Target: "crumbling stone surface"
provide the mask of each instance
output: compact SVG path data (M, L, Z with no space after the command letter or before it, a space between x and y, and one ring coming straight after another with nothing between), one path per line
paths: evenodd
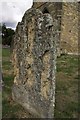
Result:
M32 114L39 118L53 118L54 116L55 95L55 81L56 61L56 44L53 33L54 29L53 20L50 14L46 13L47 14L43 14L40 10L33 8L32 8L26 12L25 13L23 17L21 22L17 25L16 31L14 39L13 58L14 71L14 75L15 75L13 88L12 93L13 99L19 103L27 110Z
M37 8L41 11L42 11L43 14L48 13L52 16L54 24L53 23L54 27L54 31L53 32L54 36L57 36L55 37L56 45L56 50L57 56L60 56L61 53L60 48L60 43L61 29L61 21L62 7L62 2L47 2L49 1L45 2L44 1L42 2L35 2L35 0L34 0L33 4L33 8Z

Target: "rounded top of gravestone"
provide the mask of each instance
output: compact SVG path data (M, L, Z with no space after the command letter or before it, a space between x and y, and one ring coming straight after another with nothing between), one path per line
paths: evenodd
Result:
M29 15L31 17L36 15L37 14L42 14L42 13L39 9L33 8L31 8L25 12L24 16L26 16L27 18L27 14L29 18Z

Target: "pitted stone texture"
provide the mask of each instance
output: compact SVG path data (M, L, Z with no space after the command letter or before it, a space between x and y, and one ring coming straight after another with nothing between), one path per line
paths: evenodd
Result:
M28 10L23 17L22 22L17 25L16 31L14 39L13 59L14 69L14 73L15 77L14 81L13 92L12 91L13 99L15 100L28 110L29 110L29 112L39 118L52 118L54 117L54 113L55 95L55 80L56 60L56 53L55 55L56 50L55 43L53 35L54 26L53 25L53 20L49 13L43 14L37 9L31 8L33 9Z

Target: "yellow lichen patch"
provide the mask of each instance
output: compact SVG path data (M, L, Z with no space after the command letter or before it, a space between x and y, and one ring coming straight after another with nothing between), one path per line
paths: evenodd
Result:
M33 47L34 33L34 18L32 18L31 22L28 23L28 54L26 58L26 60L27 64L32 65L33 63L33 58L32 51ZM28 75L27 83L25 84L29 85L29 87L33 86L34 80L34 76L32 72L32 68L28 68L30 69L27 69L27 75L28 73L27 77Z
M28 64L32 64L33 63L33 59L30 54L26 57L26 59Z
M45 86L42 86L41 89L41 95L46 99L48 99L48 95L50 90L50 82L48 80L45 84Z
M34 83L34 76L31 69L28 69L27 73L28 71L28 77L27 84L30 86L28 87L32 87Z
M42 71L41 76L41 95L45 98L46 98L47 100L48 96L47 94L50 88L50 83L48 79L49 75L50 63L49 64L50 59L50 55L48 51L46 54L45 52L45 55L43 57L43 61L44 71Z
M22 81L18 80L19 78L19 70L16 66L14 71L16 76L14 79L14 82L17 86L19 82L20 84L21 82Z
M28 32L28 44L29 52L31 53L33 46L34 34L35 36L34 27L34 18L32 18L32 21L28 23L28 29L29 27Z
M16 77L14 79L14 84L18 85L18 83Z

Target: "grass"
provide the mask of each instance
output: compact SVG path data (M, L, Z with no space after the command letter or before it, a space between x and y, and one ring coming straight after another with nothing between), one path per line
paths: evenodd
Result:
M77 56L63 55L61 57L57 59L57 67L56 82L56 100L55 113L55 117L58 118L77 118L78 116L78 78L79 80L78 75L78 58Z
M2 118L2 92L0 90L0 118Z
M2 56L4 57L8 57L6 58L10 57L10 49L6 48L5 48L3 49L2 50Z
M57 58L57 65L56 82L56 97L55 114L55 118L77 118L78 114L78 78L79 80L78 73L78 60L77 56L63 55L61 57ZM27 112L19 105L12 100L12 93L11 95L12 89L14 75L13 77L13 71L12 66L10 60L10 49L3 49L2 53L3 57L3 81L4 79L3 94L2 98L3 100L3 118L19 118L21 117L25 118L26 114L29 118L30 117L32 116Z
M10 49L7 48L6 50L6 48L2 50L3 62L2 61L3 74L3 78L4 84L2 94L2 107L3 105L2 113L2 117L5 118L19 118L23 117L23 119L26 115L27 114L28 117L31 116L28 112L26 113L26 112L22 107L12 100L12 91L13 81L14 79L12 66L10 61L10 57L11 53L10 54Z

